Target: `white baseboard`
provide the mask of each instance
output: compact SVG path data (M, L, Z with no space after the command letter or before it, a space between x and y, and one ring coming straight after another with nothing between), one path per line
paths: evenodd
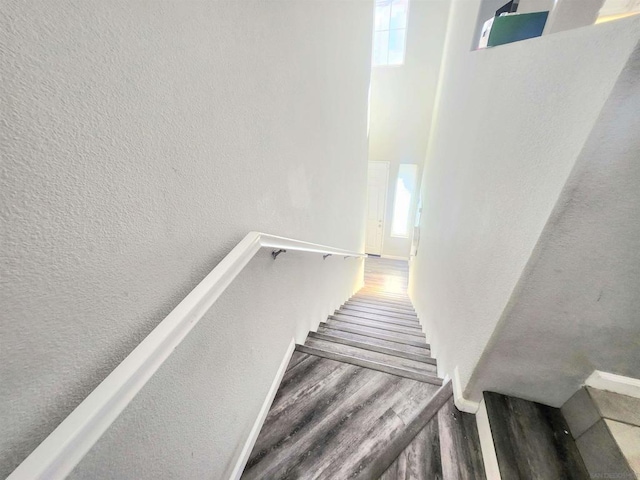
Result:
M290 343L280 365L254 424L230 476L230 480L236 480L240 479L251 452L254 446L272 403L288 365L296 345L295 338L292 338Z
M476 421L485 469L487 480L501 480L501 476L494 443L485 403L484 399L479 403L479 407L476 416Z
M397 260L401 260L408 261L409 259L409 257L402 256L388 255L383 255L385 254L381 255L381 258L388 259Z
M595 370L585 381L585 385L596 389L608 391L633 397L640 398L640 379Z
M479 403L467 399L463 397L463 392L460 380L458 366L455 366L453 374L453 379L454 402L458 410L462 411L467 413L476 414L479 408Z

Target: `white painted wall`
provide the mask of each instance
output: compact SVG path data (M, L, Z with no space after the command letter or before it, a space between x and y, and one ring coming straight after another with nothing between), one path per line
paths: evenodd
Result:
M636 378L640 369L640 324L637 319L640 305L640 189L640 43L638 43L595 124L513 294L501 321L471 381L471 391L494 390L527 398L560 407L584 382L594 369Z
M4 477L53 429L222 258L251 229L356 250L363 249L367 154L366 118L370 65L372 6L366 2L335 3L330 1L210 2L57 2L34 1L5 3L0 31L0 96L2 100L0 202L2 224L0 352L0 477ZM273 263L264 251L186 343L174 355L109 432L127 432L116 448L108 436L79 468L77 476L93 477L104 460L118 477L158 478L159 468L183 478L215 478L227 471L252 423L291 338L302 336L348 295L362 275L358 261L286 254Z
M479 5L478 1L453 1L445 51L444 68L422 186L424 206L421 222L421 240L417 256L411 264L409 291L439 362L439 373L451 375L458 365L462 387L466 386L505 308L579 154L605 101L637 40L640 26L636 18L569 31L481 51L469 51ZM473 390L471 400L479 401L478 390Z
M390 163L387 209L383 247L383 254L408 258L411 244L411 233L407 238L391 237L391 229L396 183L399 165L403 163L418 164L420 176L425 154L440 66L450 2L446 0L410 0L405 63L401 66L373 67L371 78L370 128L369 137L369 160L374 161L386 161ZM412 210L410 218L415 217Z

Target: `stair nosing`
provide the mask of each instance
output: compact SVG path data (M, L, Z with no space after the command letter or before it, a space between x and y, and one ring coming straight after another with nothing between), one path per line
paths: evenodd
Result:
M318 356L332 360L339 361L378 371L385 373L440 386L442 385L442 380L438 377L415 371L389 365L348 355L323 350L320 348L297 344L295 350L305 353Z
M397 306L388 305L380 303L375 303L370 301L352 297L344 303L348 305L371 308L378 308L383 309L386 311L392 311L400 313L406 312L406 314L416 314L415 309L411 307Z
M434 358L429 356L398 350L391 348L359 341L326 334L319 332L310 331L308 335L314 338L327 341L346 345L389 355L416 361L427 364L437 365L437 360Z

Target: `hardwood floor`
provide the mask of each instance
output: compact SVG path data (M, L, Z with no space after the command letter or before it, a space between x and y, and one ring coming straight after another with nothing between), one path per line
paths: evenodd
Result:
M526 400L490 392L483 392L502 479L590 479L589 475L575 443L569 432L569 428L559 409Z
M378 479L427 422L422 420L432 400L442 384L419 321L406 293L408 269L406 263L381 259L367 259L365 266L365 287L320 325L318 332L311 332L304 345L297 346L243 473L243 479Z

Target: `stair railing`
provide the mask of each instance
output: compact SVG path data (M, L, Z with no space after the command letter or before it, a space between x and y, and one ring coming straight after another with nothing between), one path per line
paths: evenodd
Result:
M339 255L345 257L366 257L366 254L257 232L249 232L231 251L153 330L71 413L9 476L6 480L48 480L66 477L103 434L210 308L218 298L261 248L271 248L274 260L281 252L294 251L322 254L324 258L330 255Z

